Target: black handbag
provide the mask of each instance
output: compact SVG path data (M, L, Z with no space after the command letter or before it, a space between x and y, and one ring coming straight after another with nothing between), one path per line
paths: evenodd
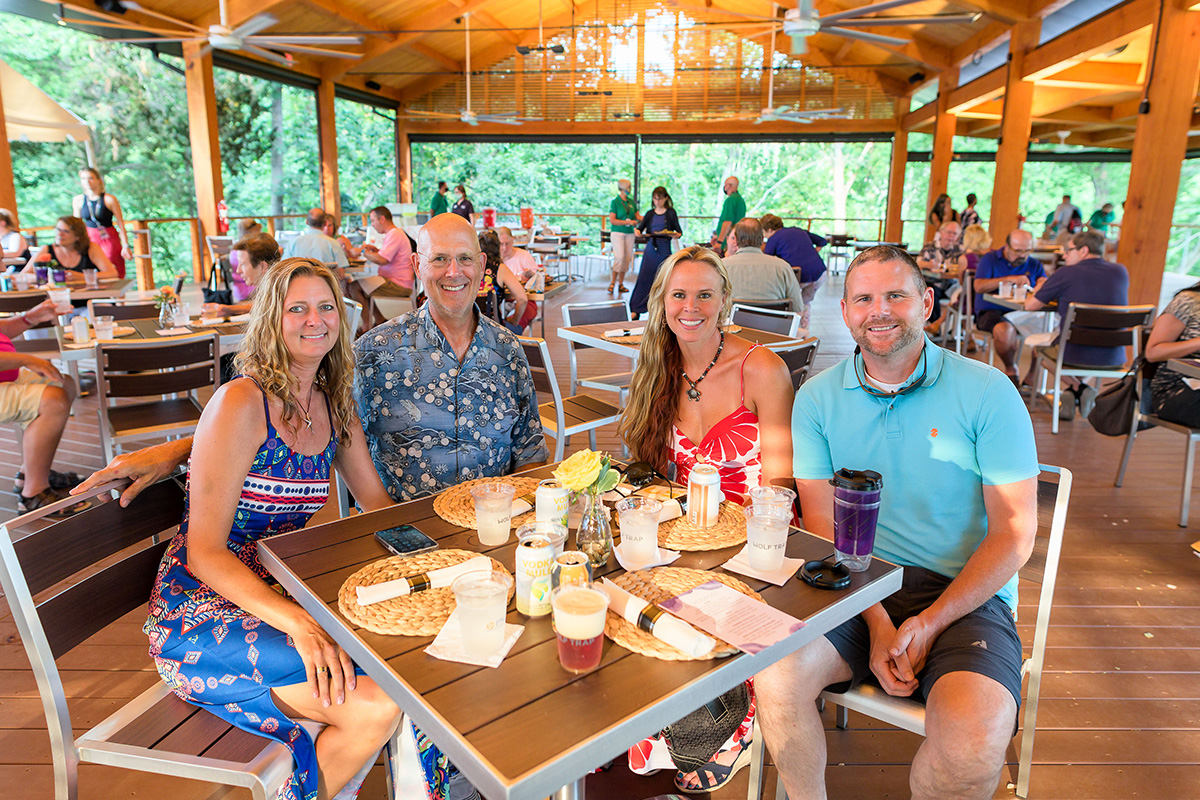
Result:
M750 705L749 689L744 682L733 689L718 697L662 730L662 734L667 743L669 753L677 768L684 772L698 771L715 757L723 743L735 733L748 713Z
M233 305L232 280L231 272L227 258L220 258L212 267L206 286L202 288L203 299L204 303L212 303L224 305Z
M1094 407L1088 417L1088 421L1099 433L1110 436L1125 436L1129 434L1135 408L1140 408L1142 413L1150 413L1149 402L1150 398L1149 379L1143 373L1145 359L1139 356L1128 373L1119 380L1103 388L1097 396ZM1138 426L1138 430L1144 430L1153 426L1141 421ZM1138 385L1139 377L1143 386Z

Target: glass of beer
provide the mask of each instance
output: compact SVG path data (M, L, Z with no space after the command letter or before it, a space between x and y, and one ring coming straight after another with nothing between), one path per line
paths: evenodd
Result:
M608 596L590 584L578 585L565 583L552 591L551 602L559 656L562 667L568 671L577 674L594 669L599 665L602 654L605 623L608 605Z

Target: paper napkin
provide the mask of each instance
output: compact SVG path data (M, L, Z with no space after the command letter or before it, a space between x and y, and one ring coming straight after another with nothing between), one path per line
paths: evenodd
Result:
M500 665L524 630L524 626L506 623L506 638L500 650L483 659L468 655L463 644L460 626L457 617L457 608L450 616L435 639L424 651L428 654L438 659L495 668Z

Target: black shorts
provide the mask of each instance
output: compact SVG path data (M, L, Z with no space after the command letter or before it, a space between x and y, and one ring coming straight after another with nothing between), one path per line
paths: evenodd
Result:
M1022 668L1022 647L1011 609L1000 597L992 596L986 603L953 623L934 641L922 670L917 673L921 698L926 700L936 680L947 673L963 671L984 675L997 681L1010 691L1019 709L1021 701ZM896 625L928 608L944 591L952 579L922 568L905 566L902 589L882 601L882 605ZM842 692L874 677L869 664L870 642L868 625L860 615L827 633L826 637L852 669L852 680L829 686L830 691Z
M980 330L991 333L996 325L1003 321L1006 314L1007 310L989 308L978 311L975 316L975 327Z

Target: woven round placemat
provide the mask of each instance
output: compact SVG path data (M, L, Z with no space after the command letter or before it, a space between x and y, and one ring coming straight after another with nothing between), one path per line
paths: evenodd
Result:
M641 334L616 337L604 337L609 341L616 343L632 345L640 345L642 338ZM735 325L730 325L724 327L725 333L738 333L743 329L739 326Z
M365 606L359 605L356 592L357 586L368 586L461 563L480 554L474 552L456 549L447 549L406 557L394 556L379 560L359 570L346 580L338 593L338 609L348 620L375 633L394 635L427 636L437 634L455 608L455 601L452 589L448 587L428 590ZM493 569L508 572L500 563L492 558ZM510 600L514 590L510 587Z
M741 506L734 503L726 502L721 504L717 524L708 528L699 528L689 523L687 515L661 524L659 528L659 545L672 550L691 551L703 551L720 549L746 543L747 539L745 519Z
M476 518L473 499L470 493L472 487L485 483L502 483L512 485L515 490L514 498L535 492L540 480L533 478L507 476L500 478L484 478L467 481L447 489L435 497L433 506L435 513L444 520L452 524L471 529L476 528ZM528 522L533 522L535 517L534 509L511 519L511 526L515 528Z
M710 580L716 580L759 601L763 599L744 583L731 575L687 568L671 567L658 567L651 569L621 574L611 579L619 587L647 601L658 603L677 596ZM698 658L693 657L643 631L610 610L606 620L605 633L615 643L633 652L663 660L705 660L732 655L737 652L737 648L721 640L708 655Z

